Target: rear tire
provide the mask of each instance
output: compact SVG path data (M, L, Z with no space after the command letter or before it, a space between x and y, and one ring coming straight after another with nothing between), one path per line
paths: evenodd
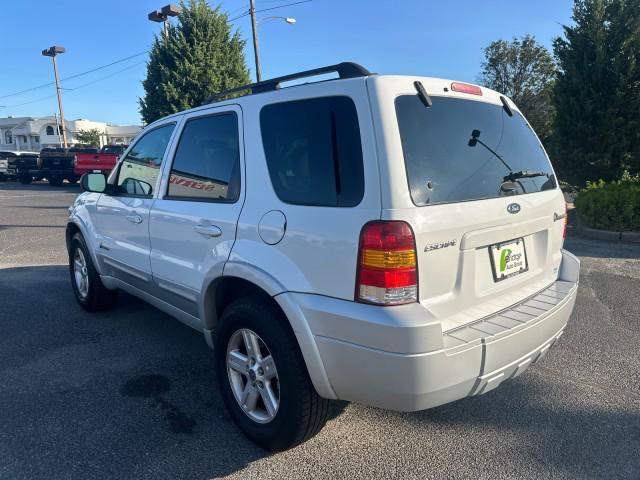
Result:
M107 289L102 282L93 262L83 237L80 233L76 233L72 238L69 251L69 269L71 282L75 297L80 306L90 312L104 310L113 306L117 298L118 291Z
M54 177L50 177L48 180L51 185L54 186L59 187L57 186L62 186L64 180L62 177L58 177L56 176Z
M268 298L246 297L237 300L225 308L216 331L214 354L219 389L228 410L235 423L248 438L268 451L282 451L293 447L311 438L321 430L327 420L330 401L319 396L310 379L295 336L287 320ZM259 354L254 356L246 346L245 335L256 335ZM247 394L243 409L239 394L250 388L258 400L250 401L252 393ZM277 397L269 410L265 399ZM273 365L271 370L274 378L269 379L269 365ZM250 387L252 380L258 386ZM271 383L267 394L267 382ZM227 358L236 360L227 363ZM238 374L246 369L247 374ZM256 405L248 410L250 404Z
M31 176L27 175L21 175L19 178L19 182L22 184L31 184L33 179L32 178Z

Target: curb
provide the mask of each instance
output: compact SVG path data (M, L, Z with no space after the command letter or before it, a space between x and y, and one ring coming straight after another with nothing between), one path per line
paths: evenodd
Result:
M578 235L589 238L598 240L618 242L636 243L640 243L640 232L626 232L602 230L584 227L579 227L574 229Z

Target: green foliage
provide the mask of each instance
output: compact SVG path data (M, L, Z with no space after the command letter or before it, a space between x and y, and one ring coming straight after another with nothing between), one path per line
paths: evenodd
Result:
M602 229L618 231L627 230L640 230L640 175L631 176L626 170L619 180L608 182L601 179L595 182L587 182L587 187L581 191L575 200L575 205L581 219L588 227Z
M607 180L618 178L624 170L640 171L640 0L575 0L573 12L574 26L564 26L564 37L554 40L554 52L560 69L553 96L556 113L555 134L555 164L560 176L573 183L584 185L588 179L600 178Z
M143 83L145 98L140 100L140 112L145 123L150 123L164 116L200 105L216 92L249 83L249 75L243 51L245 43L237 31L232 34L227 15L209 7L205 0L190 0L188 4L182 3L183 11L178 17L178 25L169 25L167 39L161 34L155 38L147 66L147 76Z
M494 41L485 48L480 77L480 82L490 88L509 96L521 110L543 142L546 143L550 138L552 131L554 113L551 99L552 89L556 74L556 68L550 52L543 46L536 42L534 36L526 35L521 39L514 38L511 42L503 40Z
M76 142L80 144L93 146L98 147L100 146L100 138L101 134L100 130L96 129L91 129L89 130L80 130L74 134L74 138Z

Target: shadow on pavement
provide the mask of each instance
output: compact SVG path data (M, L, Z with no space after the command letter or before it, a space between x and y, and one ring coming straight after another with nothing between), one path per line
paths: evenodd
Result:
M554 470L564 470L570 478L640 478L640 460L637 455L640 450L640 411L631 407L625 412L607 410L606 405L590 408L577 404L573 408L559 407L549 399L549 387L544 380L544 376L553 375L552 371L546 371L536 380L525 373L526 380L516 379L483 396L466 399L429 410L408 414L397 414L400 420L452 426L473 427L479 436L497 431L499 435L511 438L515 435L527 439L522 445L522 453L531 452L533 463L539 463L541 472L545 465L553 464ZM509 452L496 452L497 458L507 456Z
M66 265L1 269L0 274L0 324L4 333L0 338L0 424L0 478L213 478L229 474L268 454L247 440L236 428L227 415L217 389L211 354L201 334L131 296L122 294L114 310L93 314L82 311L73 298Z

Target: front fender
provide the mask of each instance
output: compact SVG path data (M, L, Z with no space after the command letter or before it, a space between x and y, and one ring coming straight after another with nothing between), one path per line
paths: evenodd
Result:
M99 246L97 235L91 212L95 212L99 194L85 193L78 196L72 205L69 209L69 215L67 225L67 251L71 239L68 233L72 225L76 226L82 235L89 250L90 255L94 265L99 274L102 274L100 263L97 257L97 249Z

